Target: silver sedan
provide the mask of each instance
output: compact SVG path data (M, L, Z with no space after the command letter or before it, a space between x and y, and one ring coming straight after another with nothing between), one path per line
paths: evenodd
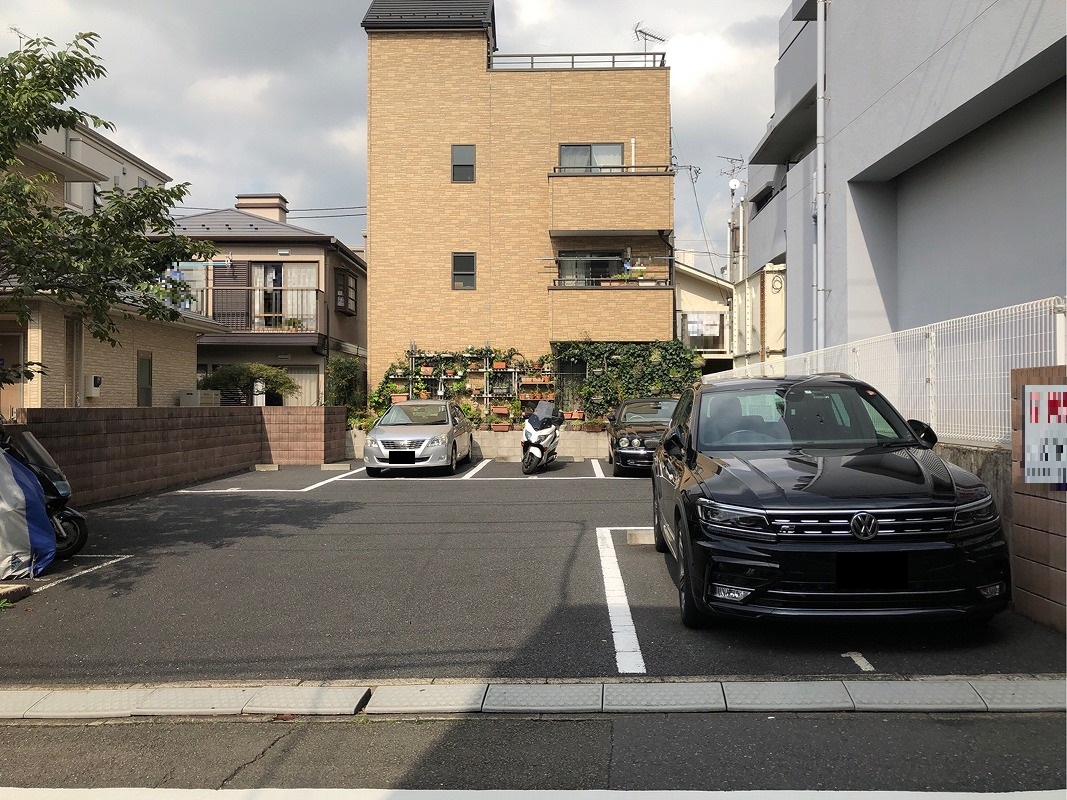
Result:
M379 476L386 469L394 470L436 467L442 468L449 474L455 474L459 461L468 461L472 458L473 436L473 425L453 402L438 400L411 400L393 404L368 433L364 447L363 459L368 476Z

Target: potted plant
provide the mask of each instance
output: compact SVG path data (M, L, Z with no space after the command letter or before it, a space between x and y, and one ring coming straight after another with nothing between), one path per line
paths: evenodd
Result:
M496 404L489 407L492 414L503 417L509 414L510 409L508 405L504 404Z
M511 424L503 419L495 413L490 413L485 419L489 426L490 430L497 432L509 431L511 428Z
M294 317L284 319L283 326L286 327L289 332L296 332L304 330L305 326L302 320Z

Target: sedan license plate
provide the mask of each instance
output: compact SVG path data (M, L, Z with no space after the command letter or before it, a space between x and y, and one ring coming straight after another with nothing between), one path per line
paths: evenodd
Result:
M394 450L389 452L389 462L392 464L415 464L415 450Z
M885 592L906 590L908 577L908 560L906 552L870 552L868 553L838 553L836 567L836 584L839 591L852 592Z

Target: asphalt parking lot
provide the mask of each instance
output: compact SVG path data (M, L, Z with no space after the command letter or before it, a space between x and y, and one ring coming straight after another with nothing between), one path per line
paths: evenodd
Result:
M6 643L5 685L105 685L160 682L518 680L664 679L765 680L1064 675L1064 638L1009 611L980 631L939 624L726 623L704 632L684 629L677 618L676 595L662 557L650 544L649 478L612 478L604 461L560 462L547 472L526 478L516 463L483 460L463 467L457 475L407 474L369 479L362 470L330 471L305 466L245 473L177 491L84 509L92 532L84 554L32 581L34 593L0 615L0 635Z

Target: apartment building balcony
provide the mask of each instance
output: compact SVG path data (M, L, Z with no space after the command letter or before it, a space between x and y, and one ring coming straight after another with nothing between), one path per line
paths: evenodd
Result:
M815 24L792 22L789 30L795 30L795 36L783 42L783 50L775 67L775 110L763 138L750 158L750 164L781 164L796 160L814 147L816 127L817 37Z
M210 318L230 329L228 334L206 334L199 339L202 344L255 344L318 345L325 335L324 291L311 288L252 287L210 287L195 289L185 309Z
M668 165L631 165L603 167L578 167L556 166L548 176L551 202L550 233L553 237L623 235L653 235L673 228L673 206L674 168Z
M548 291L549 308L548 329L548 341L573 341L587 339L598 341L652 341L674 339L674 288L667 286L656 286L644 288L622 289L595 287L577 290L551 286Z

